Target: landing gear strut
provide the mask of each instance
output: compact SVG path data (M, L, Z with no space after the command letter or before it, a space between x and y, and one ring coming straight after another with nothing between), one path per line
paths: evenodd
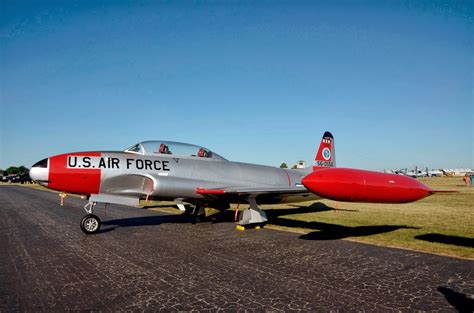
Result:
M242 212L238 224L242 226L244 226L254 224L263 224L267 222L268 220L266 215L264 211L259 208L257 203L255 197L250 197L248 200L250 207Z
M205 219L206 218L205 207L205 206L201 204L197 204L193 210L192 215L193 219L192 224L196 224L195 223Z
M93 210L94 206L98 203L89 201L84 207L84 209L88 214L81 219L80 226L81 230L86 234L93 234L97 232L100 228L101 224L100 218L93 214Z

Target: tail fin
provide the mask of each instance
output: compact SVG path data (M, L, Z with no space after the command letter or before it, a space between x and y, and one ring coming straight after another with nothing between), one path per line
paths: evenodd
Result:
M335 149L334 136L328 131L326 131L323 136L318 150L315 158L315 162L313 166L313 171L329 167L336 167Z

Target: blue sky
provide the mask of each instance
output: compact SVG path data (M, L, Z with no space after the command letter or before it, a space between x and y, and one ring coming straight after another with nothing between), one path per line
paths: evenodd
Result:
M0 168L23 164L29 166L39 159L64 152L98 150L121 150L141 140L160 139L189 142L206 146L231 160L272 165L313 159L322 134L326 130L332 131L336 140L338 166L374 169L420 166L439 167L474 167L473 154L473 2L348 1L268 2L151 2L37 1L2 1L0 15L1 91Z

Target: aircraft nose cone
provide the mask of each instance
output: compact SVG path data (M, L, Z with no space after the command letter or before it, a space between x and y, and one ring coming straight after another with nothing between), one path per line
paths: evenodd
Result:
M48 164L48 159L46 158L34 164L31 168L29 172L31 179L37 182L42 185L47 186L49 173Z

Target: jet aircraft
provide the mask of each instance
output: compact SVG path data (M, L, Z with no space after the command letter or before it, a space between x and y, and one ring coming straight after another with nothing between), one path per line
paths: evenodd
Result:
M65 193L86 195L88 200L84 208L87 213L80 222L81 230L87 234L96 233L100 228L101 222L98 216L93 214L93 210L97 203L111 203L138 206L140 199L155 200L170 200L175 202L181 211L185 211L184 202L194 205L193 216L205 215L204 207L211 207L220 210L228 209L231 203L248 203L249 207L240 214L239 225L266 223L267 219L265 212L258 205L296 202L314 200L324 197L340 201L354 201L395 203L415 201L431 194L433 190L413 179L396 175L349 169L335 168L335 157L334 136L329 132L324 132L313 166L302 169L283 169L270 166L233 162L202 146L168 141L145 141L138 143L123 151L101 151L66 153L45 158L33 165L30 171L31 178L45 187ZM377 194L381 191L388 196L383 198Z

